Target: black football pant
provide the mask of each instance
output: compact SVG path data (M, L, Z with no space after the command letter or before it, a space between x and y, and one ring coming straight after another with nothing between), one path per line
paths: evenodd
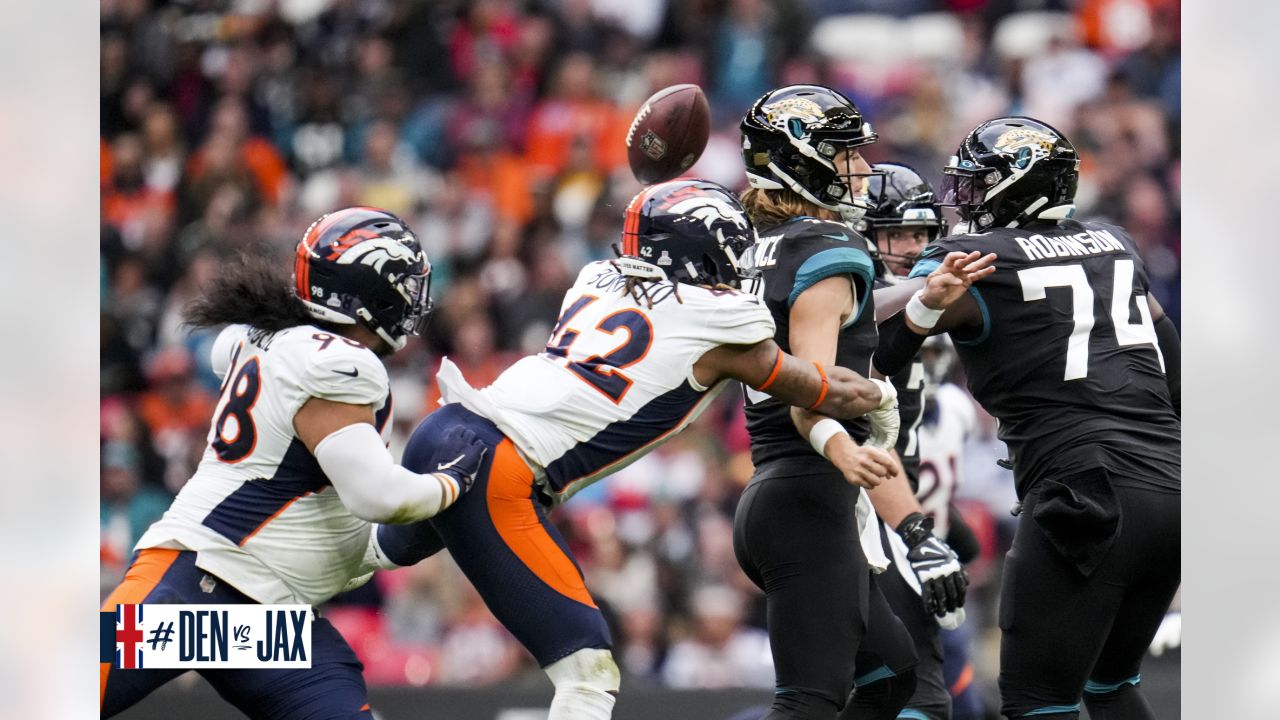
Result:
M776 675L776 694L767 720L790 718L834 720L845 706L857 677L864 702L880 697L879 707L851 716L859 718L895 717L914 687L915 654L910 637L874 583L859 541L855 510L859 493L825 459L762 463L740 499L735 516L734 547L739 564L750 579L766 593L768 628Z
M1140 694L1140 663L1180 583L1180 493L1114 478L1109 483L1120 511L1119 530L1110 548L1087 576L1076 562L1069 561L1034 515L1041 490L1034 488L1024 500L1013 545L1006 558L998 621L1002 631L1000 685L1003 715L1008 718L1077 718L1082 697L1095 720L1143 720L1154 717Z

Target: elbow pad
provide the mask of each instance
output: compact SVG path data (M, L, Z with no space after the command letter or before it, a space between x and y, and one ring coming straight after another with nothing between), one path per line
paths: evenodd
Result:
M355 517L374 522L403 523L428 518L440 512L454 502L461 492L456 480L442 474L417 474L395 463L375 428L368 423L356 423L342 428L325 437L315 448L313 455L345 505Z
M911 362L919 351L927 337L916 333L907 326L904 312L899 311L879 325L879 340L872 362L874 369L886 377L891 377L897 374Z

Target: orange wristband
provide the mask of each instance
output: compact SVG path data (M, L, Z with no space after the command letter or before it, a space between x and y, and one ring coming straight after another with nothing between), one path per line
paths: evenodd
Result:
M825 372L820 363L814 362L814 365L820 375L822 384L820 392L815 402L806 409L810 410L814 410L822 404L827 394L829 387L829 382Z
M757 387L756 390L761 391L765 391L776 379L782 366L784 353L779 347L775 363L771 372L763 384Z

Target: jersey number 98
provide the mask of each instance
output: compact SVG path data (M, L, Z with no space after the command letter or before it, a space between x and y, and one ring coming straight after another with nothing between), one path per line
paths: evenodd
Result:
M220 461L231 463L239 462L252 453L256 443L256 429L250 412L257 400L261 389L259 357L255 356L244 363L224 387L225 403L215 422L212 446ZM229 422L234 424L232 428L228 428ZM229 430L232 434L228 437Z

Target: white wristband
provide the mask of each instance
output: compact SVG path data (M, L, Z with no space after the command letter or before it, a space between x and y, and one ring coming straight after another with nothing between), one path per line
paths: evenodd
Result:
M905 310L907 318L915 325L923 329L932 329L945 310L927 308L922 301L923 289L916 291L907 303Z
M809 433L809 440L811 445L818 454L826 459L825 448L828 441L834 436L841 433L849 433L839 421L829 418L825 418L814 424Z

